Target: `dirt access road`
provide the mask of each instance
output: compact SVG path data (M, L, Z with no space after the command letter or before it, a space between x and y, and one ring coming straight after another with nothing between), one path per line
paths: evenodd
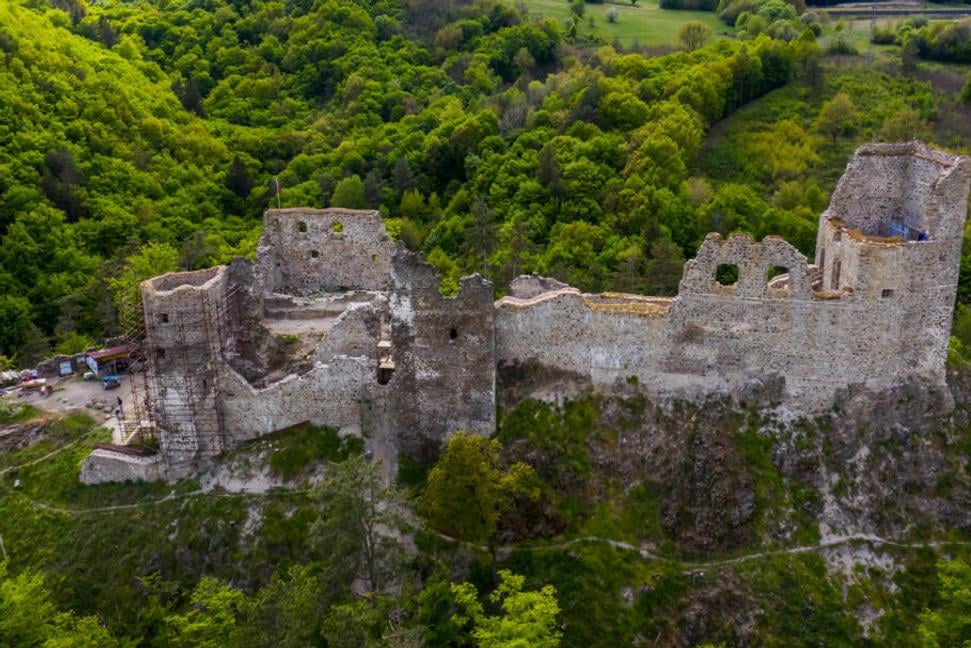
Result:
M114 414L120 397L123 411L131 398L130 376L121 376L121 387L110 390L103 390L100 379L85 381L78 375L56 378L48 378L46 383L54 389L48 396L41 396L37 390L25 390L20 387L10 390L0 401L11 404L29 404L48 414L57 416L80 411L86 412L113 432L113 442L121 443L118 418Z

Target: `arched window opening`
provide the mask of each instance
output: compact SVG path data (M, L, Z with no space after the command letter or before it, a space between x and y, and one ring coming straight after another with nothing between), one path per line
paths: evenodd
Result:
M725 286L731 286L737 283L739 274L738 266L734 264L718 264L715 275L716 282L720 285Z
M298 221L298 231L302 233L306 233L307 231L307 227L306 222L302 221Z

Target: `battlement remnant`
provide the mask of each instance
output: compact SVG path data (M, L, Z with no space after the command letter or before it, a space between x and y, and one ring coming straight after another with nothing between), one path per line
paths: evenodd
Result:
M267 211L256 263L237 258L230 266L159 276L142 284L152 395L161 451L154 461L115 450L91 453L81 473L86 483L123 479L172 479L191 474L212 457L254 438L303 422L340 428L342 434L362 435L376 455L391 463L400 451L416 457L436 451L443 438L461 428L488 435L495 429L496 374L566 376L585 389L700 397L716 392L746 394L753 381L782 386L778 398L795 411L814 412L829 407L839 392L853 386L878 390L915 377L943 383L971 176L971 159L942 153L915 143L862 146L850 161L819 223L814 263L780 237L708 234L694 259L685 264L678 296L673 299L614 293L586 294L556 280L532 275L514 279L507 296L494 303L492 283L477 275L463 278L456 297L441 295L437 270L389 238L377 211L290 209ZM532 394L542 398L561 398L555 379Z

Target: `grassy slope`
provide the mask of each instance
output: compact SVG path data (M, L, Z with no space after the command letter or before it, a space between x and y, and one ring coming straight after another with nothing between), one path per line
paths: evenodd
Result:
M707 25L718 35L726 34L732 30L718 20L714 12L664 10L659 8L657 0L648 0L633 8L627 4L586 4L586 11L579 30L580 35L594 35L611 42L617 37L625 45L629 45L635 40L645 46L677 45L677 29L686 21L699 21ZM530 12L554 18L561 24L570 17L569 3L565 0L524 0ZM608 23L606 13L609 8L614 8L620 13L616 23ZM588 26L587 19L591 14L595 19L594 31Z
M108 436L84 416L73 416L56 423L54 448L72 439L81 441L60 454L0 479L0 527L14 572L30 568L46 572L61 604L84 613L99 613L114 630L143 631L152 620L143 616L151 596L139 579L155 573L188 589L201 575L213 575L245 587L263 583L273 571L307 559L307 531L316 514L310 500L299 494L281 493L258 497L195 495L196 483L83 486L78 483L78 465L93 443ZM904 570L894 576L862 571L850 582L826 574L821 557L813 553L775 556L704 568L677 561L645 559L632 552L596 541L546 548L539 546L517 548L503 559L503 566L527 575L531 587L551 582L557 588L565 631L564 646L586 646L631 644L638 635L665 645L690 635L733 643L740 609L736 597L750 601L750 609L759 610L758 635L765 645L798 645L787 640L799 636L801 645L845 645L860 640L855 615L871 600L888 615L885 627L894 638L911 635L918 611L928 604L934 588L934 551L901 550L892 553ZM617 497L568 531L564 539L593 535L637 543L645 540L659 553L671 556L655 498L648 492L642 497ZM557 430L558 448L577 474L587 474L592 467L584 449L586 436L609 434L589 419L586 402L578 402L572 416L539 417ZM473 556L468 578L488 588L493 569L484 556ZM277 451L291 464L293 443L282 437L249 447L253 452ZM702 610L714 625L691 629L683 619ZM36 458L35 448L8 457L7 466ZM419 544L439 556L454 551L454 545L426 546L427 539ZM122 505L128 508L70 513L57 509L85 509ZM251 509L261 514L262 524L252 525ZM889 577L903 594L891 594ZM812 602L812 616L806 617L807 600ZM757 478L771 486L772 475Z
M188 479L174 484L114 484L86 487L78 482L80 463L96 442L110 440L110 433L94 427L90 417L75 415L57 422L50 436L57 441L42 443L4 458L6 466L21 465L54 448L78 442L59 454L0 478L0 530L14 573L27 568L45 571L61 605L89 614L98 613L115 632L140 627L139 609L149 603L146 591L137 579L156 573L190 588L201 575L213 575L245 587L262 583L276 570L305 557L308 526L315 517L306 495L283 493L254 497L209 494L205 496L192 495L199 485ZM261 517L262 524L250 524ZM103 508L122 506L115 511Z

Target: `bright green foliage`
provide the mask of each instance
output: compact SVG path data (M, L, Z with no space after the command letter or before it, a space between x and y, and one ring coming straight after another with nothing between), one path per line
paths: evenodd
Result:
M959 95L960 100L965 103L971 103L971 71L969 71L964 85Z
M343 604L334 606L323 623L321 634L326 641L328 648L375 648L388 645L377 639L386 622L381 610L375 608L369 601L359 600L352 603Z
M5 104L33 107L0 114L0 132L15 135L0 154L0 211L10 216L1 224L0 283L11 300L0 312L8 320L0 352L12 356L30 341L33 355L45 352L44 338L73 330L96 339L110 332L120 296L134 302L137 280L123 259L151 244L178 251L174 269L197 269L254 251L260 211L276 201L274 176L282 185L280 204L379 208L408 245L436 255L446 288L471 271L486 272L501 290L514 273L537 271L555 274L586 289L651 287L645 273L661 238L692 254L704 234L680 193L705 129L737 107L787 82L798 52L783 42L761 39L652 60L603 49L594 65L558 66L559 27L552 21L522 21L511 8L470 7L459 16L430 6L379 4L366 8L342 3L244 3L142 2L137 7L114 0L93 5L77 24L12 3L3 5L1 45L10 65L0 68L0 92ZM434 45L400 37L406 26L425 30L424 10L442 21ZM582 250L569 249L579 239L586 241ZM544 74L525 85L538 68Z
M319 569L312 566L294 566L284 575L276 573L268 584L246 600L231 644L243 648L300 648L312 644L320 634L319 628L323 614L334 599L334 591L320 578Z
M956 308L948 352L948 362L955 365L971 366L971 307L960 303Z
M150 243L141 248L138 253L129 256L120 275L108 281L115 301L119 306L121 313L132 320L124 324L134 323L143 317L141 305L141 282L151 278L175 270L179 255L175 249L165 243Z
M55 353L69 355L81 353L95 346L96 342L89 336L72 331L58 337L57 345L54 349Z
M172 634L170 645L187 648L218 648L227 645L236 627L237 616L246 596L243 593L212 578L203 577L192 592L189 609L185 613L167 617L166 622Z
M851 98L846 93L839 93L824 104L816 120L815 125L816 130L832 138L834 144L838 136L846 134L855 117L855 107Z
M920 616L920 624L918 631L920 646L926 648L965 647L971 645L971 566L961 559L950 561L942 561L937 564L939 585L937 603L931 608L924 611Z
M331 207L341 207L351 209L363 209L365 206L365 191L364 184L360 177L356 175L352 175L340 181L336 187L330 201Z
M453 597L469 618L458 617L454 620L461 625L470 619L474 626L472 634L480 648L554 648L560 644L561 633L556 629L556 618L560 611L556 599L556 592L553 586L547 584L538 591L522 591L525 580L523 576L504 569L499 571L500 585L488 596L491 603L500 605L502 613L488 616L479 600L476 587L468 583L452 585Z
M108 648L119 645L95 617L79 617L70 612L60 614L52 602L42 576L25 572L15 577L8 576L8 563L4 560L0 565L0 645L13 647L44 646L48 648Z
M530 466L518 462L505 471L500 468L499 459L500 443L468 432L460 432L451 438L445 451L429 474L418 508L435 529L460 539L472 542L492 541L500 517L509 506L514 495L538 496L534 483L535 474Z
M363 444L361 438L351 435L341 437L335 428L308 426L298 427L273 435L273 450L270 459L270 465L273 471L286 479L293 479L315 462L341 462L361 453Z

